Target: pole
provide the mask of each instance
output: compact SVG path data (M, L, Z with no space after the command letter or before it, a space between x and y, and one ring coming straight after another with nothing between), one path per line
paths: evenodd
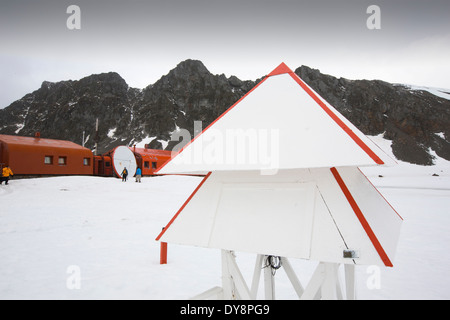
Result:
M98 153L98 142L99 138L98 133L98 117L96 120L96 129L95 144L95 155L99 154Z
M167 243L165 242L160 242L160 264L167 264ZM164 230L164 227L161 229Z
M165 242L160 242L160 264L167 264L167 243Z

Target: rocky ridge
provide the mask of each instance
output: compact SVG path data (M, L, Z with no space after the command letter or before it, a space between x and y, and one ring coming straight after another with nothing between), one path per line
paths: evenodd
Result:
M120 145L131 145L147 139L151 148L170 149L175 145L170 142L171 133L178 128L185 128L194 136L194 121L201 121L204 128L254 87L261 79L243 81L234 76L214 75L198 60L185 60L156 82L143 89L131 88L121 76L114 72L92 75L76 81L43 82L40 88L0 110L0 133L33 136L35 132L40 132L42 137L68 140L81 144L84 131L85 147L94 149L96 137L95 126L99 118L98 152L102 153ZM407 86L389 83L378 80L350 80L323 74L319 71L302 65L294 72L363 132L368 135L382 135L392 141L393 154L400 160L421 165L433 165L434 155L450 160L450 100L432 94L424 90L412 90Z

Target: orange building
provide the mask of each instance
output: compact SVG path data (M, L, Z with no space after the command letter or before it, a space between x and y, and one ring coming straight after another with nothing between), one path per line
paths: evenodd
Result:
M110 155L96 155L98 156L94 156L94 170L93 174L97 176L113 176L113 173L112 160Z
M137 166L141 168L143 176L154 175L154 171L158 169L166 162L171 158L171 151L164 150L150 149L145 148L129 147L134 154L136 158Z
M93 155L91 150L69 141L40 138L39 132L35 137L29 137L5 135L0 135L0 162L3 166L8 165L10 166L15 175L93 175Z

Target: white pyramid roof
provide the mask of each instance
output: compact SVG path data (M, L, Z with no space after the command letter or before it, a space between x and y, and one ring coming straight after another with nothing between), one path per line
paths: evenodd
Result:
M190 173L206 173L212 171L260 170L270 170L351 166L367 166L389 164L393 162L385 153L334 108L314 91L283 63L259 83L246 95L233 105L162 167L158 170L157 174Z

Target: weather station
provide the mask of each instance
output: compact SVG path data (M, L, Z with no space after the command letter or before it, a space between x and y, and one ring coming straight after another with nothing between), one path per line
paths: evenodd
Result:
M334 108L307 85L288 67L282 63L159 169L157 174L204 174L205 177L155 240L163 242L217 249L221 250L222 268L222 285L197 295L194 299L256 299L262 270L264 270L264 299L275 299L275 271L283 267L299 299L355 299L355 265L372 265L392 267L399 235L402 219L360 170L359 167L396 164L393 160ZM262 139L247 140L247 149L253 152L259 148L268 148L270 162L249 156L246 161L237 162L235 157L226 157L227 153L235 151L223 145L226 136L238 130L242 132L276 133L269 146L257 143ZM306 287L302 285L289 259L305 259L319 262ZM235 257L240 252L257 254L251 285L246 283ZM341 283L338 270L342 264L345 270L345 282ZM218 162L218 154L224 157Z

